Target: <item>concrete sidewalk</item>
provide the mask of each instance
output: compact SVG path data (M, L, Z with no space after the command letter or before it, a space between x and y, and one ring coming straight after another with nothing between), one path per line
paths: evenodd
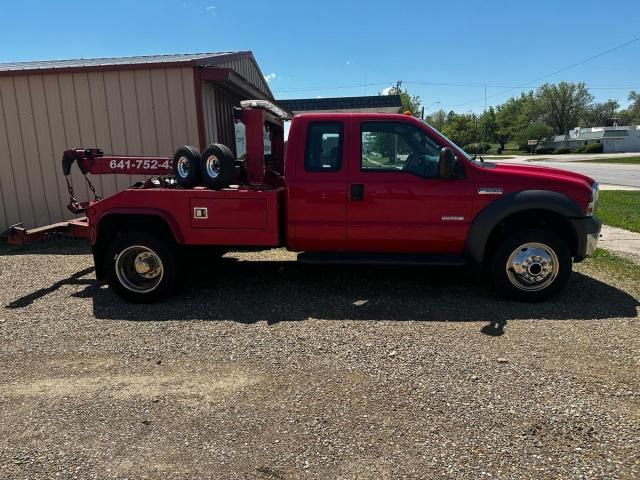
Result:
M601 238L599 244L600 247L621 255L632 260L637 263L640 263L640 233L633 232L603 224L601 234Z
M508 153L504 154L504 157L509 157L505 161L513 160L526 161L544 161L550 163L559 162L563 163L570 162L579 162L587 160L591 161L631 157L636 157L640 156L640 152L626 152L622 153L606 153L596 154L592 153L588 154L583 153L581 154L576 153L572 154L545 154L537 154L533 155L524 153L523 154L513 155ZM487 161L501 161L498 155L487 155L492 158Z

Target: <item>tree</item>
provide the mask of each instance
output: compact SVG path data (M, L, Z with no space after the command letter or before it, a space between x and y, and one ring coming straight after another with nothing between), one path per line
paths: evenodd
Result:
M480 117L479 122L480 131L482 135L482 140L486 142L492 142L496 140L496 135L497 123L496 114L494 109L491 105Z
M441 109L427 116L426 121L438 130L442 130L443 127L447 121L447 113Z
M513 97L497 107L496 112L496 124L495 137L501 148L504 150L506 143L517 138L533 120L536 110L534 105L535 101L533 91L527 93L523 93L518 97Z
M593 97L589 92L584 82L576 83L561 82L557 84L545 84L538 88L535 96L536 102L536 106L542 120L553 129L556 134L564 134L572 128L578 125L580 118L582 118L589 105L593 101Z
M618 112L620 105L616 100L610 100L600 103L596 103L589 105L583 114L583 117L580 122L580 127L610 126L613 122L613 118L617 117Z
M627 109L619 112L620 121L619 124L622 125L627 125L640 124L640 93L632 90L629 94L628 99L631 103Z
M628 100L633 103L629 106L629 109L635 112L640 115L640 93L635 91L630 91L629 95L628 96Z
M414 117L419 117L421 113L421 100L419 96L409 94L407 90L403 90L401 87L402 81L398 81L396 85L380 92L379 91L379 95L399 95L401 99L402 107L403 112L409 111Z
M538 140L539 142L553 135L553 129L544 122L534 122L525 127L522 131L517 133L514 137L514 141L516 141L520 149L525 150L528 148L528 140Z
M442 133L449 138L455 143L463 147L478 140L477 115L468 113L464 114L456 114L450 111L447 120L442 129Z

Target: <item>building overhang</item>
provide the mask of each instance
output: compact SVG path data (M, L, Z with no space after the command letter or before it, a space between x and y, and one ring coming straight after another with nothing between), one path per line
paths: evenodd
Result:
M245 97L252 99L272 100L256 87L249 83L233 70L229 68L216 68L198 67L196 71L201 81L212 81L223 85Z
M399 95L378 95L376 96L342 97L299 99L289 99L277 100L277 103L283 108L296 114L307 113L402 113L402 107L401 99Z

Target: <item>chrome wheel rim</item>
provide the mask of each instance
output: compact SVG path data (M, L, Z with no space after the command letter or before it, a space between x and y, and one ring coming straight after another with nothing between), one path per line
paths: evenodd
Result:
M190 164L189 160L185 157L183 156L178 159L177 166L178 175L183 178L187 177L189 175L190 169Z
M506 273L512 285L521 290L531 292L543 290L553 283L557 276L559 271L559 262L556 253L548 246L544 244L531 242L523 244L514 250L509 257L506 264Z
M220 171L220 163L218 157L214 155L211 155L206 159L205 166L208 177L213 178L218 178Z
M158 255L148 247L139 245L134 245L124 249L116 256L115 263L116 274L120 284L129 290L136 293L149 293L158 287L163 278L164 272L162 261Z

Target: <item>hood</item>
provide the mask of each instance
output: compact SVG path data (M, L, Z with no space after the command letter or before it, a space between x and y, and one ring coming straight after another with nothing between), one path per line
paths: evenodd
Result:
M485 162L484 167L475 166L474 177L478 187L499 187L503 189L504 194L527 190L547 190L561 193L572 199L586 211L589 202L592 195L592 187L594 180L587 176L561 169L546 167L508 163L493 164Z
M557 168L529 165L501 163L496 165L494 172L501 174L512 174L519 177L520 176L539 178L540 180L553 181L559 181L566 180L570 182L586 183L589 189L590 189L595 180L585 175Z

